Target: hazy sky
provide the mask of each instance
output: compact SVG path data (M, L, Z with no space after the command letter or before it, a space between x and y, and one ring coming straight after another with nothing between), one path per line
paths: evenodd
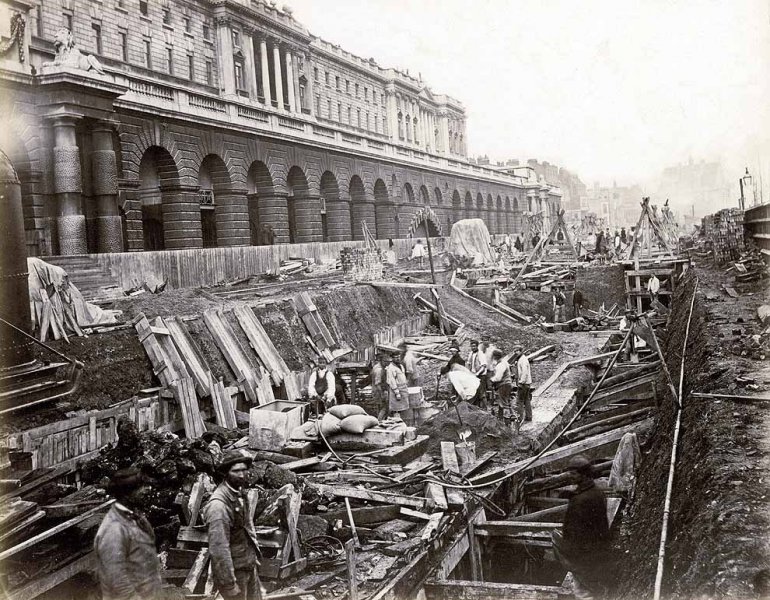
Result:
M459 98L467 108L469 153L495 159L516 158L548 160L577 172L586 183L643 182L655 177L664 166L689 160L724 160L728 176L737 178L744 163L756 172L761 160L766 189L770 189L770 9L768 0L586 0L287 0L298 18L311 32L360 56L376 58L380 66L408 68L411 74L421 73L433 90Z

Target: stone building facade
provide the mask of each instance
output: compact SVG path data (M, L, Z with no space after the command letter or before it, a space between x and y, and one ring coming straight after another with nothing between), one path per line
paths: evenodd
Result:
M521 211L534 201L555 212L560 202L560 190L543 182L529 181L467 162L465 110L459 101L436 93L414 76L359 58L309 33L287 9L255 0L0 0L8 19L0 19L0 95L7 126L0 131L0 146L12 160L21 178L28 254L36 255L178 249L257 244L268 225L273 243L361 240L364 221L378 238L405 237L414 214L428 203L440 219L429 227L434 234L461 218L483 217L492 233L515 232L521 227ZM76 48L70 48L63 28L71 32ZM55 52L59 41L70 54Z

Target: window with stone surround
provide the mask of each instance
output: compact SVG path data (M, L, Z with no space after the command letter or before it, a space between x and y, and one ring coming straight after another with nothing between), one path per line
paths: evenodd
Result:
M379 132L379 119L378 115L375 115L374 118L374 130L375 132Z
M352 110L350 106L348 106L347 109L347 123L350 125L352 125Z
M314 67L313 72L314 77L314 81L318 82L318 68L316 67Z
M213 64L211 60L205 60L205 71L206 81L207 85L213 85Z
M357 109L357 124L358 128L362 128L361 111L360 109Z
M168 6L164 6L162 9L162 20L163 24L169 26L172 24L171 17L171 10Z
M315 108L316 116L319 117L321 116L321 99L319 95L316 95L315 100Z
M188 76L190 81L195 81L195 67L194 54L188 53L187 57L188 63Z
M369 92L368 87L364 87L364 98L367 103L369 100Z
M242 59L237 56L234 60L234 73L236 89L239 91L245 90L244 63Z
M350 92L350 81L346 79L345 82L345 92L349 94Z
M342 107L341 103L338 103L337 106L337 121L341 123L342 121Z
M211 36L211 28L210 23L208 20L204 20L202 25L202 29L203 39L207 41L209 41Z
M339 76L335 76L335 87L338 92L340 89L340 78Z
M232 43L235 48L239 48L241 44L240 39L240 33L237 29L233 29L231 30L232 38Z
M102 45L102 32L100 23L92 23L91 27L94 35L94 52L98 55L102 55L103 46Z
M121 58L124 62L128 62L128 35L127 31L119 31L120 48L121 54Z
M145 65L148 69L152 69L152 54L151 39L144 39L144 53Z
M174 67L173 46L166 46L166 63L167 71L170 75L174 75Z
M357 82L355 85L355 97L358 98L359 96L359 85Z
M185 15L184 17L183 15L183 21L184 29L185 33L191 33L191 21L190 17Z
M149 13L148 0L140 0L139 3L139 8L141 16L147 17Z
M73 26L73 17L72 13L66 12L62 14L63 18L63 24L65 28L72 32Z
M331 100L327 100L327 117L330 121L332 118L332 104Z
M325 73L325 83L328 87L329 83L329 73L327 70Z

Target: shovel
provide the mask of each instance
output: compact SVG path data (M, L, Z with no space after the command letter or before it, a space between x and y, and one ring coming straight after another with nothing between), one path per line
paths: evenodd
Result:
M471 435L472 431L468 428L464 426L458 406L457 402L452 402L455 408L458 417L459 427L457 432L461 442L465 443Z

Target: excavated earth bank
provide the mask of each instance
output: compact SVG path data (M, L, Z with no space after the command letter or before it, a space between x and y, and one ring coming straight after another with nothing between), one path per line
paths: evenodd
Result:
M757 404L737 404L727 400L701 399L689 396L689 392L723 391L735 387L735 362L723 355L724 345L711 321L715 315L706 305L704 289L713 273L705 273L696 297L685 361L684 407L666 553L663 598L747 598L768 597L759 590L768 573L768 513L770 490L768 483L768 431L766 409ZM655 577L675 418L674 401L662 374L657 386L662 393L660 414L650 438L634 495L622 526L616 597L628 600L652 596ZM676 289L664 347L668 367L677 385L690 301L696 285L694 276L688 276ZM745 320L755 318L746 311Z

